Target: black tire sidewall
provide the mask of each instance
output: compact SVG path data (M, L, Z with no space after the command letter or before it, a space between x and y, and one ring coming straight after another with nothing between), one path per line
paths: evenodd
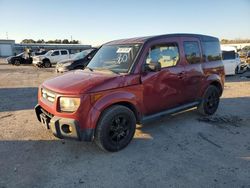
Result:
M203 109L202 110L205 115L212 115L216 112L219 105L220 100L220 96L219 91L217 87L210 85L212 86L209 86L204 95L202 102L203 103L202 106ZM212 92L215 92L216 96L217 98L218 96L218 102L216 106L212 109L208 109L210 108L208 107L206 102L207 98L211 95Z
M47 68L51 67L51 63L49 61L45 61L44 63L44 67ZM47 67L47 65L48 65L48 66Z
M131 141L132 140L135 133L136 125L136 120L134 114L131 110L126 107L120 105L116 105L111 107L104 111L104 112L101 116L100 120L99 120L95 134L95 141L99 147L106 151L113 152L118 151L126 147ZM130 127L128 136L118 145L111 141L110 137L108 136L110 128L110 122L112 122L113 118L118 115L122 115L127 117L129 127Z
M14 65L19 66L20 65L20 61L18 60L14 60Z

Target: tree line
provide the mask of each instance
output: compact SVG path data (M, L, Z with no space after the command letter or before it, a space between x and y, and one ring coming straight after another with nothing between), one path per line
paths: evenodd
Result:
M222 39L221 42L221 44L227 44L242 43L250 43L250 39L233 39L235 40Z
M80 41L78 40L74 40L70 41L67 39L59 40L61 39L51 40L45 41L44 39L40 39L36 41L37 40L29 39L25 39L20 42L23 44L33 43L46 44L80 44Z

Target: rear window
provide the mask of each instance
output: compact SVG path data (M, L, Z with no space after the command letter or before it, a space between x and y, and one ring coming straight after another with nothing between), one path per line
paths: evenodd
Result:
M221 54L219 42L215 41L211 41L207 42L203 42L204 56L205 60L210 62L212 61L216 61L221 60Z
M236 58L236 54L235 51L222 51L222 59L225 60L235 59Z

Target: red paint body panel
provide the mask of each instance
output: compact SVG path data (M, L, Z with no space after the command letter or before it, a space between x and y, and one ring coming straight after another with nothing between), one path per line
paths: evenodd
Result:
M95 128L102 112L111 105L119 103L124 103L132 105L136 110L139 117L159 112L173 107L200 99L204 93L209 84L216 82L220 85L223 91L224 83L224 68L221 61L209 62L203 62L196 64L188 64L184 54L183 41L189 40L199 42L201 53L202 49L198 38L191 36L182 37L173 35L167 37L161 36L157 38L153 39L149 37L121 40L107 43L109 45L123 43L142 43L142 48L138 55L134 65L133 71L127 74L110 74L102 72L92 72L88 70L81 70L70 72L58 77L47 80L40 86L56 93L56 99L54 103L50 103L42 98L40 89L38 96L39 105L48 112L56 116L64 118L71 118L79 121L80 129ZM178 44L180 57L177 65L173 67L162 68L162 70L157 72L143 72L143 66L145 62L148 51L151 45L169 43L174 42ZM81 98L81 104L77 111L73 113L63 113L58 110L60 96L77 97ZM95 101L91 100L96 95L100 97Z

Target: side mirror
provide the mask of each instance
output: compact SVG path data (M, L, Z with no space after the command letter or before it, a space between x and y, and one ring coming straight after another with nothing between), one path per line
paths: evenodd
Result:
M150 62L150 63L145 65L146 70L156 72L161 70L161 64L158 62Z

